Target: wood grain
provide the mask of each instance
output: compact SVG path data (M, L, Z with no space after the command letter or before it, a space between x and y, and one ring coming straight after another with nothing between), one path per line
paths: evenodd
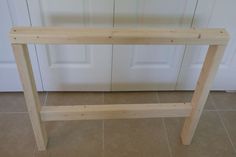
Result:
M228 43L229 36L225 29L98 29L92 28L82 29L68 28L46 27L16 27L11 29L10 35L12 43L25 44L29 43L38 44L166 44L170 45L183 44L191 44L193 45L206 44L219 45Z
M29 56L27 46L25 45L20 45L12 44L14 54L16 62L20 76L24 91L25 101L26 99L26 104L29 115L33 129L37 145L39 150L46 150L47 142L47 136L45 128L43 124L42 123L41 118L39 112L41 108L39 97L37 92L34 78Z
M67 106L43 106L41 112L41 117L43 121L48 121L69 120L79 120L102 119L118 119L139 118L143 118L166 117L185 117L189 116L191 111L191 107L190 103L159 103L155 104L123 104L101 105L89 105Z

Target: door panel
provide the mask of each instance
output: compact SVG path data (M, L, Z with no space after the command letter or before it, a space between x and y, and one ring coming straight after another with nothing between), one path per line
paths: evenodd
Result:
M231 39L228 45L215 80L213 86L213 90L236 90L236 81L235 83L236 77L236 25L235 14L233 14L235 11L236 1L232 0L199 0L195 15L193 22L193 27L202 27L207 28L205 27L214 28L218 27L226 28L229 32L231 36ZM207 48L206 46L196 47L198 46L187 46L186 50L177 86L177 90L190 90L194 89L198 77L206 54Z
M111 67L112 45L49 45L47 46L37 46L39 60L43 81L44 89L48 91L103 91L110 90L111 78ZM32 22L34 26L55 26L78 27L100 27L105 28L113 26L113 1L109 0L49 0L29 0L29 4Z
M0 91L22 91L22 86L19 77L12 50L10 43L9 36L9 32L12 26L15 25L25 26L29 26L30 24L28 13L27 5L26 1L10 0L12 1L5 0L1 0L0 3L0 14L2 21L0 24ZM42 86L38 64L35 49L33 45L32 44L29 48L30 56L34 74L37 88L37 90L41 91L42 90Z
M122 45L114 45L113 50L113 59L112 82L112 90L116 91L123 90L174 90L179 72L180 67L184 52L185 46L167 46L162 45L158 46L154 45L132 45L128 46ZM178 0L174 2L171 0L164 0L166 1L158 0L119 0L115 2L115 27L120 28L120 27L137 28L187 28L191 27L191 22L193 17L194 9L196 2L195 0L187 1L189 0Z

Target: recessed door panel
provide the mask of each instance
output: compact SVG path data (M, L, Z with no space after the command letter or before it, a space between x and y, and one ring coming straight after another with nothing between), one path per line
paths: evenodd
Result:
M46 46L37 46L38 55L40 64L44 89L50 91L103 91L110 90L111 78L111 67L112 45L48 45ZM104 27L108 28L113 26L113 1L109 0L49 0L29 0L30 11L33 25L38 26L38 25L49 26L72 27L80 28L91 27ZM35 6L39 4L39 9Z
M16 25L25 26L29 26L30 22L28 12L27 5L26 1L10 0L12 1L5 0L1 0L0 3L0 15L2 22L1 20L0 27L0 91L6 92L6 91L10 92L11 91L22 91L22 84L21 84L18 72L12 50L11 45L9 38L9 32L12 26L18 26ZM37 88L37 90L41 91L42 89L42 85L36 54L34 46L30 45L31 46L28 46L34 75Z
M171 90L175 89L176 84L185 48L185 46L151 45L130 45L126 46L122 45L114 45L113 52L113 61L112 84L112 90ZM196 2L195 0L187 1L189 0L179 0L175 1L167 0L164 1L160 0L128 0L130 1L120 0L115 2L115 27L119 28L188 28L191 26L191 22L193 17L194 9Z
M236 77L236 26L235 13L234 15L235 9L236 1L232 0L199 0L193 22L193 27L201 28L226 28L229 33L230 33L231 39L227 47L218 72L215 79L212 89L217 90L236 90L236 81L235 83ZM191 90L195 87L205 55L206 55L207 47L205 46L187 46L185 54L177 86L177 90Z

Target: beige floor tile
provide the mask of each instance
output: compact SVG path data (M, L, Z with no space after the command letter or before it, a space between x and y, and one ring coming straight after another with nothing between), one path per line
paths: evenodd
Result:
M192 98L193 92L186 92L180 91L182 92L158 92L158 97L159 95L160 102L166 103L170 102L168 103L179 102L177 103L184 102L190 102ZM212 99L211 93L208 98L207 102L205 106L205 109L215 109Z
M102 157L102 153L103 149L102 144L103 143L102 139L103 135L102 130L102 121L70 121L66 122L51 122L47 124L47 128L49 137L49 141L47 151L45 152L41 152L35 151L35 157Z
M155 92L107 92L105 93L104 94L104 103L107 104L121 104L128 103L132 104L137 103L155 103L160 101L157 98L157 93Z
M161 119L141 119L119 120L105 120L103 133L102 121L83 121L51 122L46 124L49 136L48 150L45 152L39 152L35 149L35 155L33 152L35 147L35 142L30 122L27 113L22 113L12 114L3 112L25 112L26 108L24 98L22 93L0 93L0 123L0 157L10 157L14 156L21 157L33 157L33 153L36 157L73 157L77 156L88 157L102 157L104 153L105 157L115 156L122 157L147 157L169 157L167 141ZM191 146L183 146L180 141L180 133L183 121L183 118L166 118L165 123L167 128L169 140L173 157L232 157L236 155L226 133L216 112L210 111L204 111ZM84 93L78 92L51 92L48 94L47 105L66 105L97 104L138 103L171 102L177 102L190 101L191 97L191 92L157 92L128 92L118 92L104 93L88 92ZM220 92L212 92L206 105L205 109L214 109L214 104L219 109L236 109L236 103L235 94ZM236 145L236 128L234 124L236 120L236 112L221 111L220 113L228 130L234 145ZM45 93L39 95L42 102L45 98ZM103 135L104 137L104 147L105 149L103 153Z
M10 93L0 93L0 112L25 112L27 111L26 107L25 100L24 96L22 92L12 93L8 92ZM43 102L44 104L44 101L46 93L39 93L40 99L42 104Z
M215 92L212 94L213 100L217 109L224 110L236 109L236 93L232 93L220 92Z
M5 113L1 113L0 116L0 156L3 157L32 157L33 155L35 144L34 138L29 118L28 119L28 114L24 113L11 114Z
M225 125L230 135L230 139L231 138L234 145L236 151L236 111L221 111L220 114L223 119Z
M132 119L128 120L106 120L104 123L104 156L107 157L169 157L169 153L167 145L167 141L161 119Z
M56 105L60 106L65 105L82 105L99 104L103 104L103 99L104 97L103 92L49 92L48 95L46 104L49 105Z
M191 145L187 146L185 146L181 144L180 135L181 127L182 129L183 119L181 118L167 118L165 119L165 123L167 127L167 130L173 157L235 157L236 155L224 129L218 116L216 112L214 111L204 111L198 126Z

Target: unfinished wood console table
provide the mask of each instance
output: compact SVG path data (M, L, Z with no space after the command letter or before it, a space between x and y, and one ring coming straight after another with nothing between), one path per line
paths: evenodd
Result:
M71 120L107 119L137 118L160 117L186 117L184 125L181 133L182 143L186 145L190 144L201 115L204 106L208 96L210 88L224 53L224 51L229 39L229 35L225 29L173 29L169 30L151 29L86 29L58 28L50 27L52 28L43 27L39 28L29 27L14 27L10 33L11 41L17 65L23 86L27 107L32 125L37 145L39 150L46 150L47 142L47 136L43 122L46 121ZM175 103L139 104L94 105L62 106L41 106L36 88L27 47L27 44L142 44L191 45L209 45L208 50L191 102Z

